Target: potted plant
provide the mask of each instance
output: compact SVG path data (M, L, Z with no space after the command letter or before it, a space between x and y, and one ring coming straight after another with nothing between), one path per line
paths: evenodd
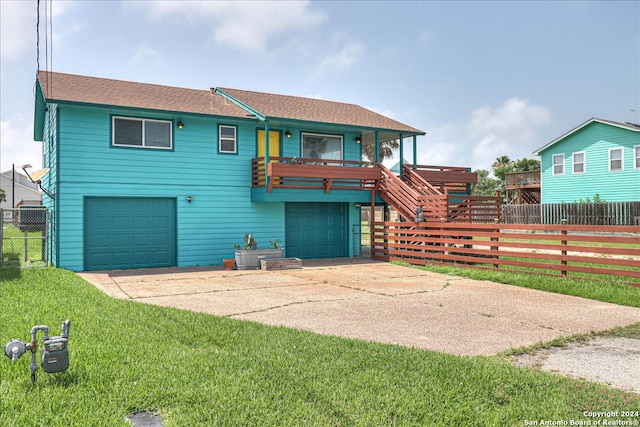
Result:
M259 249L257 244L251 233L247 233L244 237L244 245L240 245L236 243L232 244L235 249L235 260L237 269L241 270L260 269L261 265L259 261L263 260L283 258L283 249L280 245L280 238L270 242L273 248L267 249Z

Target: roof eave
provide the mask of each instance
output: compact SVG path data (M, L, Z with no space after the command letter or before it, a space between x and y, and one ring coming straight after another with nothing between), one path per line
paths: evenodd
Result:
M553 140L542 147L534 151L532 154L539 156L541 152L549 148L558 142L573 134L577 132L588 125L595 122L617 127L623 129L639 132L640 131L640 127L636 127L626 126L624 124L594 117L593 117L579 125L561 136Z

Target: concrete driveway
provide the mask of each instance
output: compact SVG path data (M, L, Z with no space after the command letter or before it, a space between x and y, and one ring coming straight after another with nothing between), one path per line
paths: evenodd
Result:
M88 272L78 274L112 297L191 310L238 319L307 330L319 333L414 347L461 355L492 355L511 348L530 345L564 336L608 329L640 322L640 309L494 283L438 274L361 258L328 260L304 260L302 269L275 271L224 271L220 267L192 268L174 268Z

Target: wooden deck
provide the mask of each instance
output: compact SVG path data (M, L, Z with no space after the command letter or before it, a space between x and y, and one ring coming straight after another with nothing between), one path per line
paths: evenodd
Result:
M322 189L326 194L333 190L365 190L369 191L376 190L377 182L380 178L381 174L380 168L362 162L341 160L324 160L305 158L270 157L266 175L265 174L265 158L253 159L252 187L264 187L266 183L265 175L270 179L266 190L271 193L274 188L299 189Z
M335 190L353 190L374 191L408 221L413 221L418 217L430 222L493 222L500 216L500 203L497 197L481 197L468 195L477 181L477 175L466 168L426 166L405 166L403 180L380 164L376 165L365 162L308 158L270 157L267 166L265 157L252 159L252 184L254 188L266 187L267 194L277 189L323 190L325 194Z
M521 172L509 173L505 175L505 189L507 193L507 197L509 203L520 204L539 204L541 200L541 175L540 171L528 171L526 172Z

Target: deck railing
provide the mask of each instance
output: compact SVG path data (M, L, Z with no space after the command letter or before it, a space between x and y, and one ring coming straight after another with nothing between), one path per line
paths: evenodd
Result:
M475 175L462 168L447 168L435 171L427 169L405 169L404 181L381 164L376 166L365 162L342 160L286 157L270 157L266 168L265 157L252 159L252 187L266 187L268 193L276 189L294 189L315 190L320 189L327 193L333 190L356 190L377 191L381 198L395 209L406 221L413 221L418 218L430 222L494 222L500 215L498 198L491 197L470 196L449 192L449 182L463 181L472 182ZM443 183L444 193L440 191L421 175L426 170L437 175L438 182ZM446 180L447 173L451 175L451 181Z
M380 178L380 169L365 162L342 160L286 157L270 157L268 166L265 173L265 157L252 159L252 187L264 187L267 181L266 176L270 179L266 190L270 192L275 188L298 189L322 189L327 193L333 190L375 190L377 182Z
M541 171L528 171L526 172L519 172L509 173L505 174L505 184L507 189L514 189L526 187L539 187L541 184Z

